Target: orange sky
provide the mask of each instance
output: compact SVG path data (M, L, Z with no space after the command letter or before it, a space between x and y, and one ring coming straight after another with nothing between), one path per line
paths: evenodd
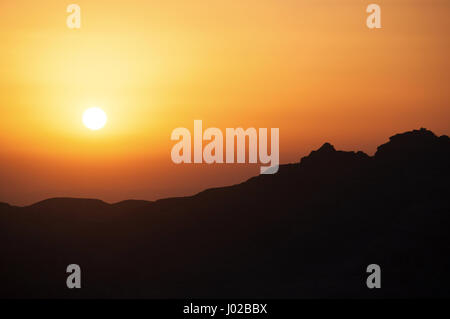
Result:
M148 199L192 194L205 188L236 183L258 173L260 165L174 165L169 153L175 142L170 140L171 130L181 126L193 130L193 120L201 119L204 127L255 127L280 128L280 163L292 162L328 141L343 150L363 150L370 154L393 133L425 127L439 134L449 134L450 130L450 39L450 1L418 0L377 1L382 10L382 30L369 30L366 26L366 7L371 1L232 0L228 1L204 0L129 1L94 0L54 1L16 0L0 3L0 201L21 205L56 196L94 197L113 202L131 198ZM92 106L100 106L108 115L108 124L103 130L93 132L85 128L81 122L82 111ZM66 5L76 3L81 6L82 26L78 31L66 27Z

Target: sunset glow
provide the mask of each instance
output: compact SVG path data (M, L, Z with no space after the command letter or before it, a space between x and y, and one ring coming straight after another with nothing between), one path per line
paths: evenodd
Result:
M130 198L153 199L170 196L193 194L208 187L237 183L259 173L259 165L181 166L171 162L171 132L179 126L193 130L192 122L200 118L206 127L215 127L224 131L228 127L280 128L280 164L295 162L327 141L344 150L361 150L373 155L376 145L386 142L386 137L398 132L426 127L439 134L450 133L450 62L449 57L450 2L437 0L423 1L378 1L382 8L382 28L370 30L366 25L366 3L356 0L344 1L215 1L129 1L81 0L76 2L81 8L82 22L80 30L66 27L67 2L18 0L0 2L0 147L0 199L14 204L29 204L50 196L68 196L91 197L114 201ZM94 132L82 125L80 118L87 107L99 105L108 116L108 125Z

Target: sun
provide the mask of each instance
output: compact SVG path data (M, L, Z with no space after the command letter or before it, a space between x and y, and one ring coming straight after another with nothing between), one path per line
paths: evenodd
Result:
M86 110L83 114L83 122L86 127L92 130L98 130L104 127L107 121L107 116L105 112L101 109L97 107L93 107Z

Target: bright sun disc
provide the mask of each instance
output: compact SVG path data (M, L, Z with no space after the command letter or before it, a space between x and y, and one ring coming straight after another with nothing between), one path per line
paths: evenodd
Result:
M105 112L101 109L97 107L93 107L86 110L83 115L83 122L86 127L92 130L98 130L104 127L107 121L107 117Z

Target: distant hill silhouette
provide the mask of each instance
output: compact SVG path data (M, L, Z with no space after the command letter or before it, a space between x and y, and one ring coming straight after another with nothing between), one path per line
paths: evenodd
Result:
M207 190L190 197L164 199L153 202L135 201L108 204L99 200L62 198L46 200L27 207L15 207L0 203L0 297L115 298L144 298L247 297L256 298L375 297L450 297L450 189L449 185L450 139L446 136L438 137L428 130L422 129L396 135L379 147L374 157L361 152L336 151L329 142L294 164L282 165L276 175L260 175L238 185ZM70 290L66 288L66 266L73 263L80 264L82 271L82 289ZM382 268L382 289L369 290L366 286L366 267L374 262Z

